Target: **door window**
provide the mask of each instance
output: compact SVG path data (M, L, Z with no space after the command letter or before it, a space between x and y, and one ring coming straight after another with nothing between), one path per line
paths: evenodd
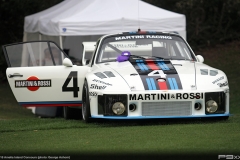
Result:
M46 41L48 42L27 42L9 45L4 46L4 51L7 62L9 67L27 67L46 66L51 66L62 65L63 60L66 56L62 50L53 42L52 42Z

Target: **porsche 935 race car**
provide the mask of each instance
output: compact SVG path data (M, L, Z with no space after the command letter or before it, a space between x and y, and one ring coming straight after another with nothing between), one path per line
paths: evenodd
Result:
M79 106L82 110L82 117L84 121L88 122L93 118L119 119L184 118L203 118L207 117L224 118L229 118L229 89L227 77L222 71L204 64L204 58L200 55L196 56L186 41L179 35L174 33L154 32L130 32L118 34L114 34L102 36L94 45L94 51L91 58L86 58L87 52L83 52L82 61L82 66L74 65L65 53L53 42L48 41L26 42L2 46L8 63L8 67L6 72L10 86L19 104L26 107L31 106L63 106L65 118L69 118L71 109Z

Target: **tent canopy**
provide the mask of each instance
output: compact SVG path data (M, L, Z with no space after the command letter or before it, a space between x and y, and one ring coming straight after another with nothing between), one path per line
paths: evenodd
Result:
M87 41L96 41L101 36L107 34L135 31L139 28L142 30L151 31L177 31L182 37L186 38L186 24L185 15L180 14L165 10L139 0L66 0L52 7L38 13L31 15L25 17L24 26L24 34L23 41L42 40L50 40L59 44L62 49L67 49L69 56L73 57L81 62L83 46L82 48L82 42Z
M185 15L180 14L165 10L139 0L66 0L48 9L38 13L25 17L24 27L24 31L28 33L34 33L38 32L44 35L57 36L73 36L96 35L100 35L123 32L136 31L139 27L143 30L156 31L174 31L179 32L185 39L186 35L186 24Z

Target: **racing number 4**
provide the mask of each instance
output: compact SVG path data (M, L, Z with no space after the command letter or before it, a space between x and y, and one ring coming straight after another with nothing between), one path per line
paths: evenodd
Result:
M73 96L76 97L78 97L78 92L79 90L77 78L77 71L71 71L67 78L62 87L62 91L65 92L73 92ZM73 79L73 85L72 87L68 87L69 82L70 84L71 79Z

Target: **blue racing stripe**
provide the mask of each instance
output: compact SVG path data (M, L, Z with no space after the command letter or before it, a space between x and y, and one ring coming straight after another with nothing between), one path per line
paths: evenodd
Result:
M148 69L144 63L143 64L143 60L136 60L138 67L143 71L148 70Z
M175 78L171 78L175 89L178 90L178 86Z
M137 63L138 67L143 71L145 70L140 63Z
M152 86L153 90L157 90L156 87L155 82L154 84L154 80L155 79L151 78L150 79Z
M161 62L158 62L159 67L160 66L162 70L166 70L164 66L163 66Z
M140 63L145 70L149 70L148 69L144 63Z
M147 83L149 90L153 90L152 87L151 83L149 78L146 78Z
M161 64L164 66L165 70L170 70L168 66L162 61Z
M168 78L168 81L170 85L171 90L174 90L174 86L171 78Z

